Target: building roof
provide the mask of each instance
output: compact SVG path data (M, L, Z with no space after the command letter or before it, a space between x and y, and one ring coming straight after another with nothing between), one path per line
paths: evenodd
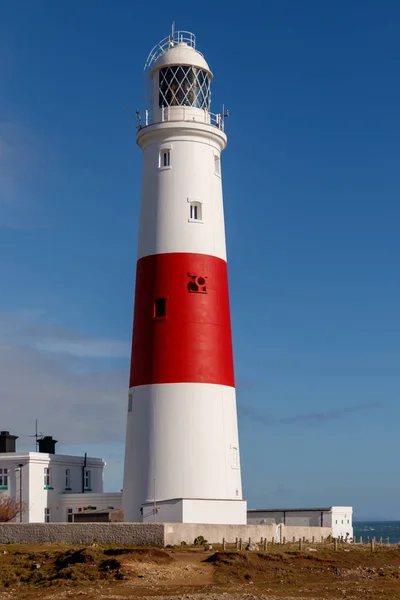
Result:
M314 512L312 511L319 512L329 512L334 507L323 507L319 508L276 508L254 509L248 509L247 512L257 513L258 512Z
M77 456L58 454L52 454L36 452L10 452L8 453L0 453L0 461L15 462L19 462L23 460L37 462L48 462L49 460L54 463L55 462L75 464L81 464L85 459L81 456ZM86 462L91 464L91 466L104 466L106 464L102 458L92 457L86 457Z

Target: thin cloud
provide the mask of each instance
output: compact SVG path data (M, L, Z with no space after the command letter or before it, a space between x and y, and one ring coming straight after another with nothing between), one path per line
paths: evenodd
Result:
M292 424L303 423L307 425L313 425L329 421L339 420L350 414L358 413L367 410L377 409L382 407L382 403L378 402L370 402L368 403L364 403L353 406L344 407L339 409L330 411L299 414L289 417L282 418L278 420L278 423L285 424Z
M25 129L18 123L5 118L0 120L0 227L16 228L25 227L28 223L27 215L32 212L35 203L32 194L33 185L38 171L43 170L43 161L47 153L41 140Z
M129 358L130 346L129 342L119 340L84 336L77 331L63 327L51 322L43 310L23 309L19 311L0 313L0 341L11 341L13 345L17 344L31 347L43 352L51 354L65 354L81 358L107 359L116 358Z
M17 436L24 432L33 432L35 419L39 420L41 430L44 434L52 435L64 444L90 444L123 441L124 437L129 364L125 341L100 339L84 337L76 331L58 327L49 322L42 311L26 310L12 313L0 313L0 398L2 406L1 417L2 429L12 430ZM46 342L51 336L52 344Z
M249 378L238 377L236 380L236 389L245 392L254 390L260 383L258 380Z
M75 341L70 341L54 339L45 339L36 343L36 348L41 351L57 353L64 353L81 358L125 358L129 356L130 345L127 343L116 340L100 339L88 339L82 338Z
M251 407L239 404L238 411L241 417L257 422L265 426L287 425L300 424L307 426L312 426L328 422L342 419L351 414L358 413L367 410L372 410L382 408L383 404L380 402L369 402L328 411L319 412L301 413L286 417L272 417L267 415L263 415L256 411Z

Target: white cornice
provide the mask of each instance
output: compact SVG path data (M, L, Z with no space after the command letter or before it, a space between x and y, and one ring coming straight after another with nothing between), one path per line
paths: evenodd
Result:
M67 464L82 466L84 461L84 457L67 455L50 454L34 452L20 452L18 453L0 453L0 462L5 462L18 464L19 463L33 463L42 464L46 463L59 464ZM104 467L105 463L102 458L88 457L86 459L86 466L99 467Z

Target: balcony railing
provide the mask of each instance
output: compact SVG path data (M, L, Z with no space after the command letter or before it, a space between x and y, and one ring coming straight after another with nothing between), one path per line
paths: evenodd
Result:
M145 112L144 124L140 116L137 128L139 130L150 125L162 122L179 121L186 121L209 124L218 128L219 130L224 131L224 121L225 115L202 110L198 110L194 115L192 108L190 107L181 106L178 114L175 107L164 107L160 108L159 119L152 117L147 109Z

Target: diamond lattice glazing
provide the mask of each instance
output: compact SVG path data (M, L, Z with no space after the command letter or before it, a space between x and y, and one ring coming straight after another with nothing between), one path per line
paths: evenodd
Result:
M176 106L190 106L209 111L210 107L210 79L207 72L192 66L174 66L161 69L159 73L159 107Z

